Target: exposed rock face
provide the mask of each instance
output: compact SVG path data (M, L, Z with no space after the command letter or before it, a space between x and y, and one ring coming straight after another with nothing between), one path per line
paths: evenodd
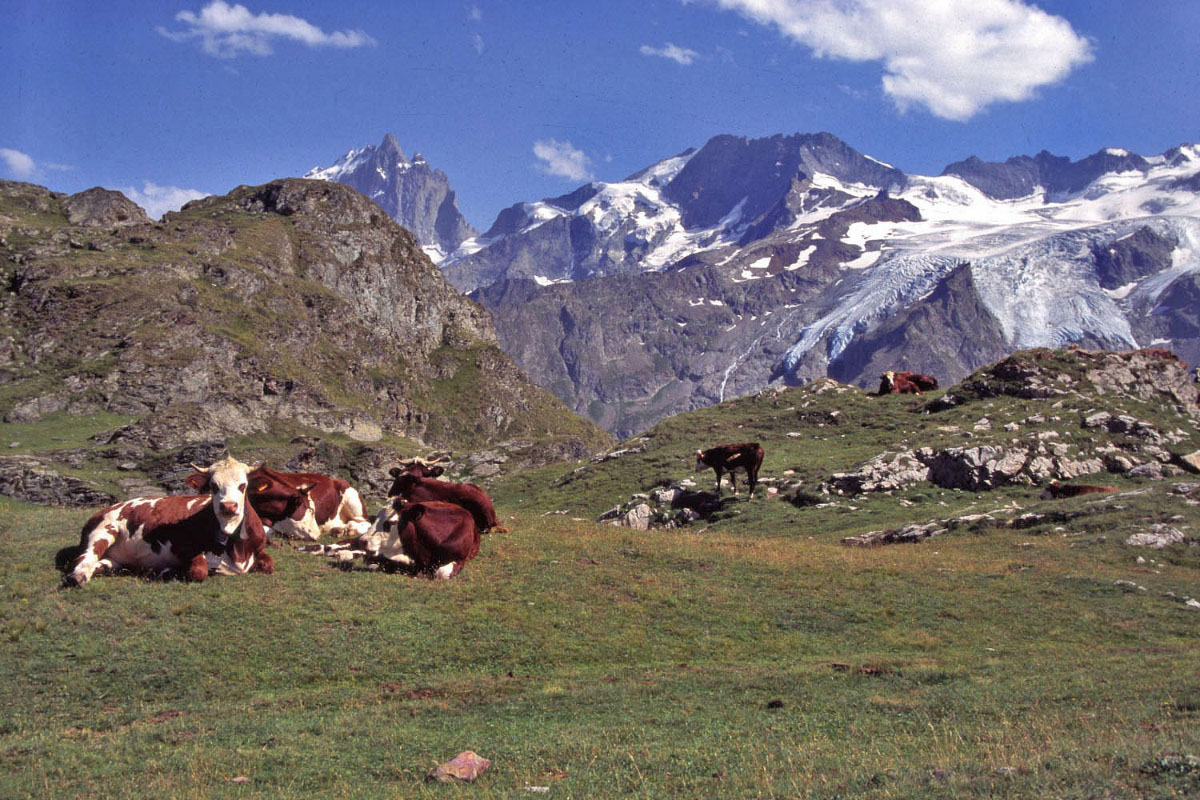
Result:
M107 442L140 451L159 451L246 434L284 431L337 433L366 442L388 434L436 444L469 448L520 437L541 453L599 449L608 438L570 413L526 377L498 347L488 313L450 287L411 236L360 194L341 184L290 179L195 201L157 224L144 220L104 230L81 227L124 206L117 197L93 192L85 203L24 184L0 182L0 264L5 277L0 295L0 330L8 334L7 357L0 361L0 404L9 408L8 421L33 421L52 411L80 415L103 411L135 417L134 422L108 435ZM97 243L95 249L73 245L83 239Z
M88 507L106 505L115 502L116 497L83 480L63 475L51 465L37 457L0 457L0 494L33 503Z
M145 224L151 222L144 210L128 199L121 192L95 187L68 197L64 203L68 223L88 227L121 227Z
M379 146L353 150L331 167L312 169L305 178L335 181L352 187L378 204L393 219L412 232L431 255L438 258L454 250L463 241L477 234L458 210L454 193L444 172L431 167L422 155L416 154L411 161L405 156L396 137L389 132Z

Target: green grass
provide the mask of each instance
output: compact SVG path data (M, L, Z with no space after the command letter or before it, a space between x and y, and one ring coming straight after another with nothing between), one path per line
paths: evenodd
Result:
M759 531L728 523L700 530L636 532L499 505L510 534L486 536L480 556L455 581L440 583L335 566L288 549L276 549L277 573L188 584L108 576L77 590L58 590L53 552L74 539L87 512L34 508L0 499L0 759L0 797L442 797L464 790L423 783L424 772L463 749L474 749L495 764L468 792L478 797L528 797L525 786L550 786L552 797L1188 797L1200 791L1200 774L1161 759L1200 753L1200 680L1195 669L1200 615L1163 595L1197 593L1200 559L1195 547L1155 553L1145 565L1111 533L1173 500L1194 526L1197 517L1161 484L1097 514L1107 539L1071 530L964 530L918 545L866 550L843 548L838 539L860 526L855 516L801 518L796 525ZM1135 580L1148 591L1124 593L1117 579ZM769 515L778 501L755 501Z
M944 490L930 484L861 497L820 495L820 482L885 450L1010 442L1048 431L1084 446L1101 434L1078 426L1093 400L982 398L937 414L924 413L930 397L875 397L816 386L750 397L665 421L625 446L641 450L604 463L549 467L506 477L491 491L507 533L485 536L480 555L452 582L429 582L334 564L284 547L274 549L276 575L210 579L200 585L106 576L75 590L60 590L53 555L76 540L89 511L36 508L0 497L0 797L529 797L526 787L548 787L551 797L1050 798L1179 798L1200 796L1200 771L1186 757L1200 755L1200 613L1180 600L1200 596L1200 548L1191 543L1153 552L1124 545L1127 536L1162 521L1197 538L1200 494L1191 475L1162 482L1096 475L1122 492L1042 502L1036 486L1014 485L983 493ZM594 515L658 483L692 476L707 490L713 478L693 473L697 447L750 439L765 444L764 478L799 480L825 504L802 508L766 495L728 502L715 518L676 530L639 532L593 523ZM920 544L860 550L839 544L849 534L996 511ZM41 453L120 422L62 418L0 431ZM493 760L493 768L470 788L426 784L425 772L466 748ZM1104 405L1188 434L1176 449L1198 450L1195 424L1167 409L1110 398ZM282 429L233 441L235 449L283 463L295 448ZM357 444L324 436L329 462ZM1020 514L1042 514L1017 528L1005 522ZM994 421L990 432L973 429L983 415Z

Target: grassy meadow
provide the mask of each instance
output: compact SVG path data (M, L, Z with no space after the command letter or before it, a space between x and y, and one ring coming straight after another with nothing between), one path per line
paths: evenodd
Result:
M798 507L765 494L730 502L711 521L673 530L633 531L592 522L596 514L661 481L692 476L689 452L706 443L760 439L768 451L763 477L790 474L812 488L824 474L853 467L889 446L964 440L981 413L1017 419L1045 410L1034 400L921 414L922 399L795 391L749 398L664 422L640 440L641 451L599 464L552 467L512 477L492 490L508 533L487 535L478 558L451 582L412 579L275 548L276 575L210 579L200 585L116 575L63 591L53 563L57 548L74 543L87 512L0 502L0 797L345 798L471 797L1176 798L1200 796L1200 729L1200 612L1180 601L1200 595L1200 547L1183 545L1153 551L1124 545L1127 535L1163 521L1195 538L1200 520L1194 476L1157 481L1101 476L1121 492L1041 502L1037 487L1015 486L979 494L917 486L904 491ZM920 544L861 549L839 543L851 533L991 511L998 521L976 518ZM426 783L428 770L468 748L493 761L492 768L471 786ZM1074 436L1075 411L1059 407L1062 436ZM1002 521L1031 511L1045 513L1018 528Z

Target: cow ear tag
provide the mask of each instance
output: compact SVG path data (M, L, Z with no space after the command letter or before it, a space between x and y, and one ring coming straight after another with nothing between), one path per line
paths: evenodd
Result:
M254 491L258 493L264 492L268 489L270 484L264 482L262 485L255 488Z

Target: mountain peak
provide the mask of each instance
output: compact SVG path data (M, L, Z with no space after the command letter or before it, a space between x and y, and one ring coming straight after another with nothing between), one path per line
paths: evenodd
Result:
M403 151L397 138L393 133L389 132L385 136L379 147L379 151L381 155L396 156L396 160L403 161L407 160Z
M395 134L388 132L378 147L370 146L352 150L332 166L310 170L304 177L346 184L377 203L391 217L414 234L428 256L436 262L476 233L457 208L455 195L444 172L431 168L423 155L417 152L411 162L407 159Z

